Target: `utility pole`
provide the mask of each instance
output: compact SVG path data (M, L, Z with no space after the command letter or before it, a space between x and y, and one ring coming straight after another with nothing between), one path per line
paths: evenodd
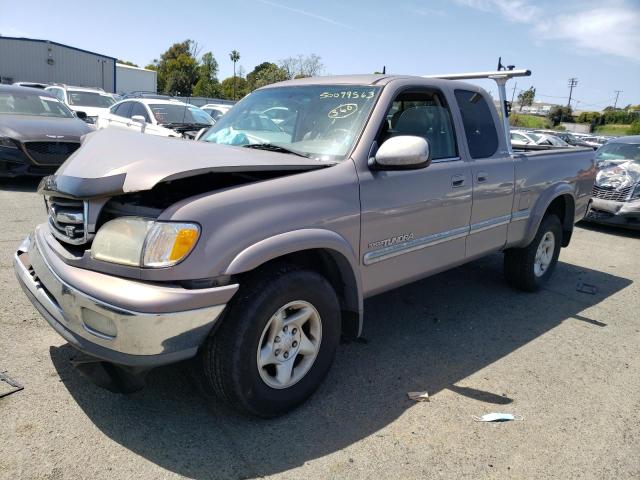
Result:
M615 90L616 96L613 108L616 109L618 99L619 95L619 94L623 92L622 90Z
M570 107L571 107L572 92L574 87L576 87L578 83L578 79L574 77L573 77L568 80L568 85L570 89L570 91L569 98L567 106Z
M517 82L515 82L515 84L513 88L511 103L513 104L516 90L517 86Z

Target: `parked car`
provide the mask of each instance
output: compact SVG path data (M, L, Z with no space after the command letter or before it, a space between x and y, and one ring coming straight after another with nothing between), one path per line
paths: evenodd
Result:
M540 149L555 148L566 148L570 146L568 143L554 135L547 133L537 131L511 130L511 140L512 146L523 148L540 147Z
M580 138L580 137L568 132L554 132L553 135L567 143L569 145L577 147L587 147L591 148L596 149L593 144L585 141Z
M167 100L151 98L139 98L120 101L109 109L108 113L99 117L97 124L98 129L112 127L125 129L158 136L185 138L194 138L199 130L210 127L214 122L209 115L197 107L175 100Z
M11 85L18 86L20 86L33 88L40 89L44 89L49 85L47 84L35 82L29 82L21 81L19 82L15 82Z
M585 220L600 223L636 229L640 229L640 136L628 136L611 140L597 150L596 155L598 171L593 190L592 206Z
M223 104L207 104L200 108L208 114L216 121L225 114L231 109L233 105Z
M108 128L88 135L81 150L39 188L46 202L50 221L37 227L17 250L13 266L28 297L54 329L76 348L109 365L111 374L130 381L146 369L196 356L204 385L240 411L269 417L289 411L313 394L330 368L341 335L358 336L363 330L363 299L495 252L505 252L505 275L509 284L526 291L536 291L550 279L562 248L569 245L574 223L585 216L596 172L593 150L578 149L512 154L490 95L475 85L455 81L408 76L356 75L287 81L258 89L239 102L196 142L184 142ZM290 134L277 129L263 131L264 110L280 105L295 109L296 127ZM393 109L397 114L391 123L387 113ZM388 328L398 328L397 318Z
M27 87L0 85L0 177L12 177L22 175L40 175L53 173L69 156L79 148L81 136L94 130L88 124L79 119L63 104L54 97L43 90Z
M519 130L511 130L510 134L511 140L511 144L515 147L520 147L530 145L536 145L541 138L539 134L529 131Z
M46 88L45 90L56 96L60 101L64 103L73 111L77 113L79 117L83 119L88 123L95 124L100 114L105 114L108 110L115 102L114 97L110 94L101 89L97 88L78 87L65 85L54 85Z

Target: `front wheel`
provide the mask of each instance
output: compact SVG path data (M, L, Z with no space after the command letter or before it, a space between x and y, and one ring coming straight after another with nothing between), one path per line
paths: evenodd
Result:
M248 281L229 305L221 326L203 347L202 356L206 387L233 407L244 412L265 417L280 415L294 408L308 398L317 388L330 368L340 336L340 310L336 294L326 279L315 272L286 267L268 270Z
M562 227L559 218L552 214L544 217L533 240L527 247L505 251L504 262L505 277L509 284L521 290L531 292L539 290L548 280L556 266L562 242Z

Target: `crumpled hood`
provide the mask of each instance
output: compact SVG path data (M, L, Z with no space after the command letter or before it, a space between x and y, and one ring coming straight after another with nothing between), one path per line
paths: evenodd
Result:
M634 161L625 161L614 165L606 164L600 169L596 177L595 186L613 188L617 190L628 187L640 182L640 164Z
M81 148L71 155L53 176L46 178L41 185L40 190L64 193L83 198L149 190L162 181L174 180L211 172L294 171L311 170L331 166L335 163L309 159L294 155L178 139L167 138L112 128L107 128L84 136Z

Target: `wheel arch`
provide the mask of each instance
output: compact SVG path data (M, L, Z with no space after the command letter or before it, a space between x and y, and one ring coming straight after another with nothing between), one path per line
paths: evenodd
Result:
M552 188L545 191L539 198L532 210L527 228L527 232L524 240L522 244L527 245L533 240L543 219L547 214L552 213L556 214L561 220L563 233L562 247L568 246L573 232L575 217L575 194L573 186L567 183L562 183L556 185Z
M362 333L363 317L363 299L360 275L355 253L345 238L333 231L322 229L302 229L273 236L260 241L246 248L237 254L225 269L224 275L240 276L277 262L294 264L318 272L326 278L335 290L340 302L342 313L342 333L351 336L358 336Z

